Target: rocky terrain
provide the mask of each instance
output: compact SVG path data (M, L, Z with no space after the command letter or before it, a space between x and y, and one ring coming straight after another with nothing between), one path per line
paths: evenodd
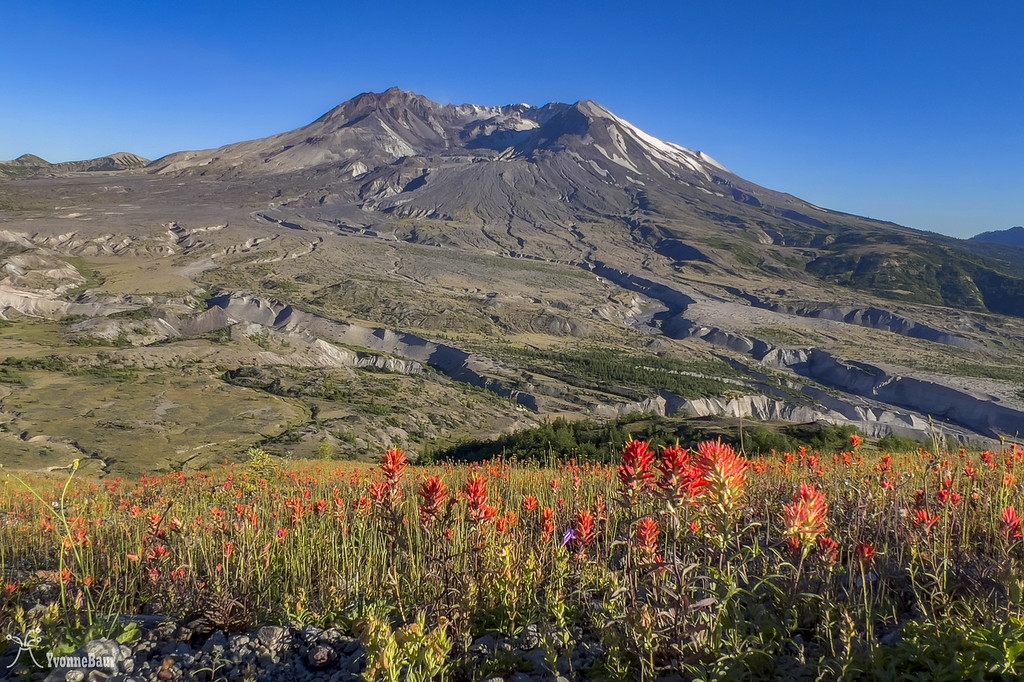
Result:
M620 416L637 412L852 424L868 434L989 443L1024 432L1024 262L985 240L965 242L825 209L741 179L707 154L653 138L594 102L504 107L442 106L409 92L362 94L297 131L211 150L176 153L150 163L129 154L56 166L29 156L0 166L0 324L0 440L11 463L33 467L63 464L68 457L86 457L104 472L199 466L259 443L282 454L348 456L394 444L422 451L433 443L492 436L560 415ZM143 433L148 446L124 452Z
M125 620L140 624L141 638L126 645L106 638L89 641L66 658L102 660L113 666L56 666L47 672L32 673L27 664L28 654L16 666L13 652L0 659L0 680L9 669L27 679L48 682L92 682L100 680L115 682L162 682L166 680L256 680L260 682L355 682L362 679L368 663L367 651L362 642L333 628L325 630L311 625L303 628L265 625L248 632L227 634L220 630L211 631L196 623L177 623L156 617L141 616ZM550 665L536 625L531 625L518 637L482 636L470 644L467 656L476 675L473 679L520 682L551 680L566 682L572 679L585 679L604 654L601 646L577 633L583 640L571 657L562 654Z

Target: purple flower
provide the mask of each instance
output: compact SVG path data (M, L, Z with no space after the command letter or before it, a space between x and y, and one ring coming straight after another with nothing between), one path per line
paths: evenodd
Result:
M562 541L562 546L566 546L577 539L577 534L575 529L571 527L566 531Z

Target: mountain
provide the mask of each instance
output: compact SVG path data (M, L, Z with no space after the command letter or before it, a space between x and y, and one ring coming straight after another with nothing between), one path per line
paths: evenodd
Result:
M500 434L562 415L616 417L637 413L708 416L734 427L738 418L767 422L827 422L858 427L866 434L985 443L1024 432L1024 261L1000 244L956 239L831 210L739 177L707 153L657 139L593 101L505 106L441 105L413 93L395 89L356 96L295 131L209 150L178 152L138 167L144 160L120 154L95 162L53 165L31 156L8 163L0 191L0 349L0 387L0 443L35 463L48 450L101 459L109 470L176 468L217 461L257 442L277 452L358 454L395 444L421 450ZM69 391L83 398L74 418L62 407Z
M741 179L707 154L654 138L594 102L494 107L439 105L413 93L392 89L380 94L366 93L344 103L307 126L291 132L208 151L173 154L153 162L147 170L156 174L230 178L275 178L282 211L311 220L360 229L385 230L406 241L490 249L505 254L582 261L604 245L591 241L581 225L612 224L662 255L680 262L708 262L734 275L750 268L777 276L837 284L899 301L943 304L963 309L1024 315L1024 267L990 251L968 248L957 240L826 209Z
M971 238L971 241L988 244L996 244L1024 248L1024 227L1019 226L1000 231L992 231L981 233Z
M0 177L23 177L45 173L90 172L95 171L121 171L141 168L150 163L147 159L131 153L119 152L112 155L89 160L67 162L52 164L37 156L30 154L23 155L12 161L0 162Z

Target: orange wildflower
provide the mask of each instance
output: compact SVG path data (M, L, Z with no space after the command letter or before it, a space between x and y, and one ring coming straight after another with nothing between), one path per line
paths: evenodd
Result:
M745 492L749 462L734 451L732 447L719 441L706 441L698 445L699 457L695 463L700 475L694 482L695 491L699 496L708 498L728 511L734 510Z
M787 528L786 534L791 536L794 545L809 548L814 545L815 541L826 532L828 505L824 494L815 487L802 484L798 493L790 505L784 505Z
M629 504L637 493L649 488L653 480L654 473L651 469L654 457L653 453L646 442L630 440L622 452L623 462L618 471L621 492L624 500Z
M1003 512L1001 516L1001 532L1011 541L1021 540L1024 535L1022 532L1022 518L1014 507L1007 507Z
M649 516L641 519L636 528L635 536L637 540L639 550L650 560L656 560L658 545L661 533L659 526L656 520Z
M668 500L675 502L692 497L694 490L694 484L700 474L691 463L689 451L676 445L663 450L658 465L661 475L660 486Z
M870 565L876 556L876 551L873 545L869 543L860 543L857 548L856 553L857 559L866 565Z
M449 488L440 477L435 476L423 482L418 491L418 495L424 500L418 508L421 523L426 526L430 525L441 513L448 499Z
M468 517L474 524L492 520L497 516L497 508L488 505L487 479L482 476L473 476L468 481L462 494L468 502Z
M817 547L823 557L829 564L833 565L838 562L839 554L839 543L833 538L826 536L822 536L818 538Z
M934 525L940 520L940 516L937 514L933 516L925 509L917 510L913 519L914 526L922 527L927 531L931 531Z
M595 516L588 510L582 510L577 513L574 529L575 529L575 538L584 546L588 546L593 543L596 538Z

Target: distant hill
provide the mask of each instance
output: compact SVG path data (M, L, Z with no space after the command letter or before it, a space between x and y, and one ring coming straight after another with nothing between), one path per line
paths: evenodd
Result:
M149 160L134 154L125 152L119 152L114 154L94 159L53 164L35 155L25 154L11 161L0 162L0 177L26 177L46 173L89 172L94 171L117 171L141 168L148 164Z
M1012 246L1020 248L1024 248L1024 226L1016 226L1005 230L984 232L973 237L969 240L974 242Z

